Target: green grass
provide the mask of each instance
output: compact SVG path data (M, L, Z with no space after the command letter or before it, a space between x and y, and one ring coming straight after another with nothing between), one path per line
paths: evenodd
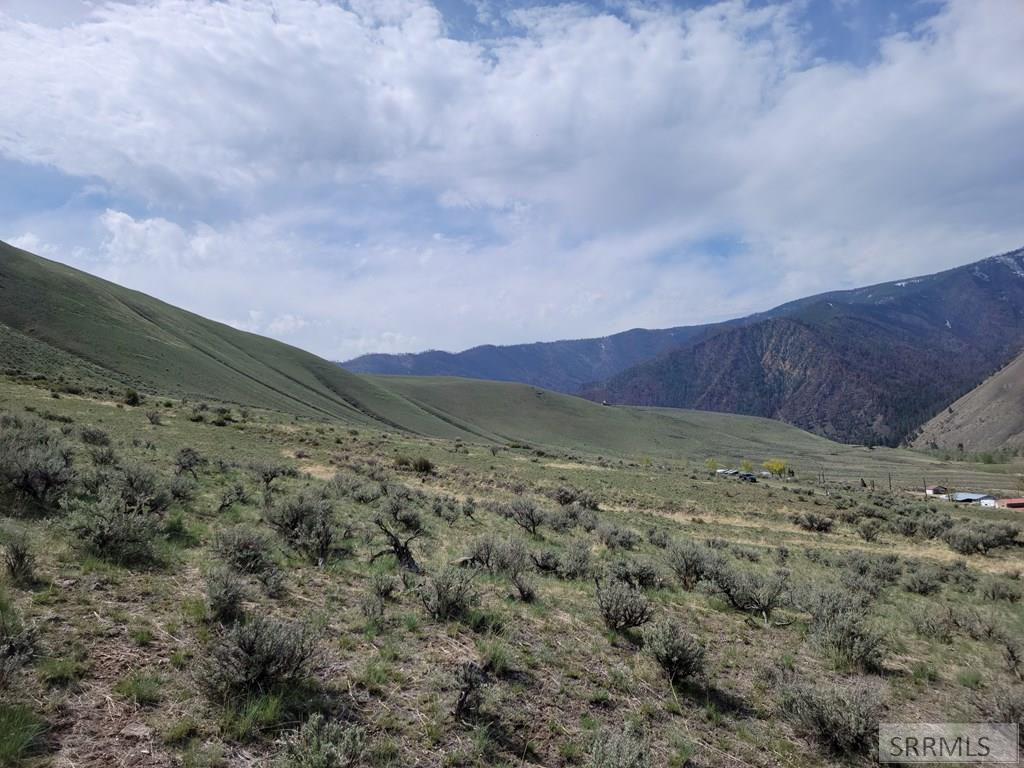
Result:
M46 730L45 722L24 705L0 703L0 766L16 766L33 752Z
M276 694L264 694L250 699L238 705L229 706L221 717L221 730L227 737L243 741L252 740L264 731L277 726L284 713L283 698Z
M66 687L78 682L85 677L89 667L82 661L75 658L52 658L43 660L39 665L39 674L45 684L55 687Z
M114 687L114 691L121 696L132 701L139 706L149 706L154 705L160 701L164 682L163 678L155 673L140 671L134 671L119 681Z

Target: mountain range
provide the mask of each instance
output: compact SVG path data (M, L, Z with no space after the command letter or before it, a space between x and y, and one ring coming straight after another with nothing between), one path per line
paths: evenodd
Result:
M341 364L353 372L428 375L452 375L523 382L614 404L689 408L773 417L839 441L891 445L912 441L925 422L1012 360L1024 347L1024 248L940 273L808 297L751 316L721 323L656 330L633 330L603 338L504 346L481 346L456 354L433 351L417 354L364 356Z

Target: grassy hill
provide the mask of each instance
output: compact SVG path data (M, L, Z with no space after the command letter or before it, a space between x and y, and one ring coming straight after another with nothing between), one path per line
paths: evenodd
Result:
M1018 449L1024 446L1024 355L1021 355L973 390L959 399L924 425L913 444L921 448L936 448L951 451L962 449L967 452L993 451L1007 448Z
M133 387L145 392L255 406L307 417L333 418L352 423L394 427L444 437L458 437L458 431L420 410L398 396L305 351L197 316L151 297L0 243L0 352L4 367L54 376L73 386L103 382L112 387Z

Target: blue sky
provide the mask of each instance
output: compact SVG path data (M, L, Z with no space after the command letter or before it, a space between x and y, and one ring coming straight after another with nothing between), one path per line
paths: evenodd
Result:
M808 293L930 272L1024 245L1024 7L1016 0L742 2L505 4L484 0L156 0L132 3L71 0L0 0L0 179L0 238L234 325L288 341L328 357L600 335L630 328L699 323L757 311Z

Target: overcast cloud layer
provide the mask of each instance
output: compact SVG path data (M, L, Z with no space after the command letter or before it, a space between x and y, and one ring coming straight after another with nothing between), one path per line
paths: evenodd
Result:
M437 6L415 0L157 0L137 4L0 0L0 238L232 324L289 341L336 360L360 354L599 335L638 326L663 327L745 314L809 293L938 270L1024 245L1024 5L1018 0L963 0L916 4L914 16L886 16L865 0L823 0L834 24L822 27L819 3L614 4L513 7L483 2ZM830 37L875 18L856 57Z

